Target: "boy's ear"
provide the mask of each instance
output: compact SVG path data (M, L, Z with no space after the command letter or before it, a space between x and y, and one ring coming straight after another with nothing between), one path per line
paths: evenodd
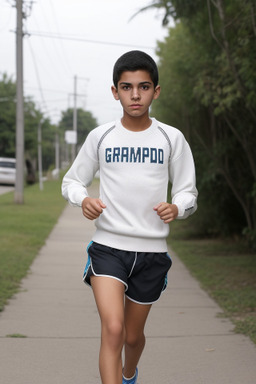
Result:
M153 100L154 98L154 100L158 98L160 94L161 90L160 85L157 85L155 89Z
M111 89L113 95L115 99L115 100L119 100L119 97L117 89L115 86L112 86Z

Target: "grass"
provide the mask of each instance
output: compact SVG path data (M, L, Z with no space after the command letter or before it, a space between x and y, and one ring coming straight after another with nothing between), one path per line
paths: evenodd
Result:
M21 334L15 333L16 334L11 334L5 336L8 338L27 338L27 336Z
M193 216L185 221L176 221L172 226L172 232L168 240L170 245L178 255L191 272L199 281L201 285L220 306L223 310L224 316L229 317L235 326L234 331L249 336L254 343L256 343L256 254L253 254L246 246L241 239L204 239L196 238L192 232L194 229Z
M235 324L235 331L249 336L254 343L256 343L256 255L251 253L246 247L241 240L219 239L205 239L195 238L194 227L194 219L196 215L184 221L176 221L171 226L171 234L168 240L171 246L192 273L200 282L203 288L212 296L222 309L225 316L229 317ZM40 191L38 185L27 187L24 192L25 205L16 205L13 201L13 192L0 196L0 302L0 312L10 297L18 291L21 279L26 275L32 262L40 250L66 204L60 193L60 181L47 181L44 185L44 190ZM23 337L15 334L9 337Z
M9 298L18 291L21 279L26 275L32 262L40 249L44 245L45 241L66 204L60 193L60 181L52 180L44 183L44 190L40 192L38 184L24 188L24 199L25 203L21 205L14 204L14 193L12 192L0 196L0 241L1 245L0 250L0 311L2 311Z

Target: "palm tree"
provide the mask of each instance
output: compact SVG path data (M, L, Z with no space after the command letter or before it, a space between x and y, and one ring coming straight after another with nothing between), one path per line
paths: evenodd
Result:
M175 9L172 3L172 1L168 0L154 0L156 1L152 1L152 3L147 6L142 8L131 17L131 19L132 19L140 13L146 11L150 9L164 9L164 16L162 21L162 25L165 26L169 23L169 19L172 18L174 18L176 15Z

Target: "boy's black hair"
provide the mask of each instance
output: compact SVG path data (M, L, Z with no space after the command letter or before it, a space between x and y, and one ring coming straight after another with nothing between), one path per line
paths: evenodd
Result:
M143 70L148 71L153 82L155 88L158 84L158 80L159 78L158 73L158 69L156 64L152 57L144 52L138 50L134 50L126 53L121 56L116 62L113 69L113 82L115 87L117 88L118 82L120 80L121 74L125 71L132 71Z

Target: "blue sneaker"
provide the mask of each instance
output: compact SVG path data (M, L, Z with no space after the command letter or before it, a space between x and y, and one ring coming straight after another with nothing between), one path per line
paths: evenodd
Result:
M138 373L138 369L137 367L135 373L134 377L133 377L129 379L128 379L123 376L122 383L123 384L135 384L137 383Z

